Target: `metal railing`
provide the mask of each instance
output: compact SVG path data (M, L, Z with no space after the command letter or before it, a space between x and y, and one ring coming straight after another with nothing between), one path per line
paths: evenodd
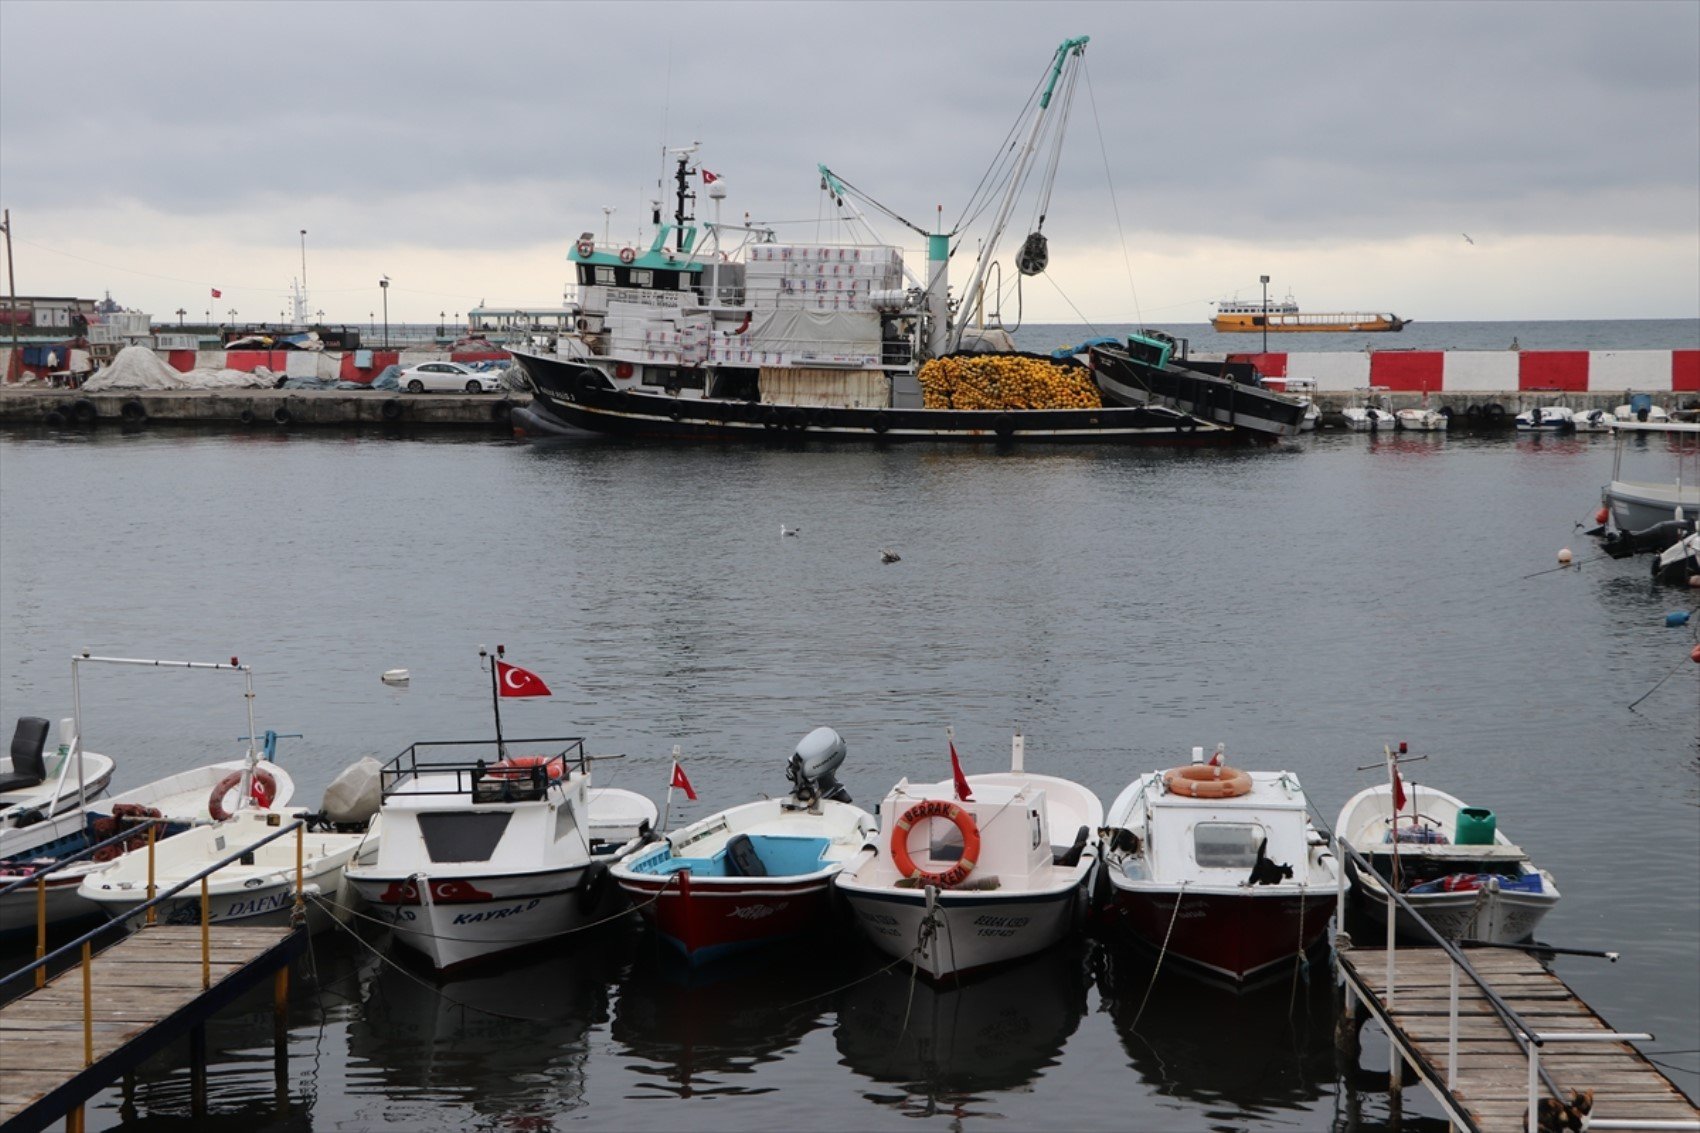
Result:
M293 832L296 836L295 913L305 915L304 850L305 820L297 819L260 839L246 844L167 890L154 896L153 839L149 844L149 897L145 902L114 919L129 920L144 912L152 925L157 907L198 882L200 889L201 968L203 992L211 987L210 952L210 904L208 882L210 876L250 854L258 848ZM109 930L112 922L106 922L47 954L40 955L31 963L0 978L0 996L12 984L34 973L38 988L44 985L47 966L79 948L82 978L85 1067L93 1064L92 1019L92 944L96 937ZM134 830L125 832L125 836L133 836Z
M380 796L387 798L404 784L427 774L453 776L453 785L430 791L415 789L408 793L422 795L472 795L476 799L487 778L505 789L493 792L512 799L514 787L526 787L535 779L537 797L541 797L549 779L544 767L498 769L497 764L507 756L506 748L519 745L565 745L547 758L547 764L559 760L564 772L569 766L581 773L585 771L589 761L582 736L516 738L445 741L419 741L410 745L380 769ZM428 763L421 759L421 748L467 748L493 750L496 758L489 760L480 758ZM536 771L534 776L518 775L518 771Z

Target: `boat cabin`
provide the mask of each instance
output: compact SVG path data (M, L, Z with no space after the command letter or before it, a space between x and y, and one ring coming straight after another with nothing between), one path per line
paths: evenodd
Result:
M954 803L971 819L980 839L978 855L966 880L952 888L959 890L1041 888L1051 883L1051 872L1056 863L1047 821L1045 788L1035 785L977 784L972 801ZM949 784L910 786L905 779L881 802L878 814L881 836L875 872L863 878L871 885L919 886L913 881L904 882L892 858L891 839L899 821L917 804L930 800L950 800ZM945 873L962 862L965 840L961 829L947 818L919 818L909 830L908 848L915 867L930 873Z
M1144 867L1134 855L1127 860L1128 876L1133 879L1168 883L1188 879L1197 885L1230 886L1245 883L1258 863L1260 846L1264 858L1278 866L1291 865L1297 879L1303 879L1309 871L1311 826L1307 822L1305 798L1295 778L1286 773L1252 772L1253 790L1239 797L1204 799L1180 795L1163 788L1160 775L1150 789L1157 792L1148 804L1146 828L1142 833L1152 876L1146 879L1135 876Z

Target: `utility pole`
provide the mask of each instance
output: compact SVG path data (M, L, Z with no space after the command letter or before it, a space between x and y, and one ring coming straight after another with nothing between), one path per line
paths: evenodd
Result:
M1262 307L1262 317L1261 321L1263 330L1262 343L1262 352L1267 355L1268 349L1267 335L1268 331L1268 313L1267 286L1270 280L1269 275L1260 275L1260 282L1263 290Z
M6 252L8 283L10 300L9 320L11 329L11 347L5 380L11 380L14 369L20 362L18 334L18 310L13 270L12 233L10 226L9 209L5 209L0 225L6 235Z

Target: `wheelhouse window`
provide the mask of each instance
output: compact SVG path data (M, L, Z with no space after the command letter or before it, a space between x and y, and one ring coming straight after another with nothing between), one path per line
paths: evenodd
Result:
M614 268L606 266L596 266L594 270L594 280L596 284L612 286L616 284L616 273Z
M630 285L635 287L650 288L654 283L654 272L649 269L634 269L630 273Z
M1194 855L1198 866L1208 868L1239 868L1250 869L1256 862L1258 846L1263 842L1264 833L1261 827L1254 824L1200 823L1194 829Z
M434 862L461 862L489 860L512 816L510 811L421 813L417 820L430 859Z

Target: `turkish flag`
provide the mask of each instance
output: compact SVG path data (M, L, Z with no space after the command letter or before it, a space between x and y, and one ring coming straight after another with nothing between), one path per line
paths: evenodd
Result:
M1406 803L1406 795L1403 787L1402 778L1395 768L1392 791L1395 813L1402 811Z
M720 179L719 175L705 169L701 169L702 179L704 184L711 184Z
M950 756L954 783L955 793L959 801L973 801L968 781L961 767L953 739L949 743Z
M527 670L501 661L496 662L499 687L499 694L503 697L530 697L551 695L550 689L537 675Z
M678 761L674 761L670 785L670 789L682 789L690 801L697 801L697 796L682 767Z
M222 297L222 292L218 289L211 289L211 297L214 299L218 299Z

